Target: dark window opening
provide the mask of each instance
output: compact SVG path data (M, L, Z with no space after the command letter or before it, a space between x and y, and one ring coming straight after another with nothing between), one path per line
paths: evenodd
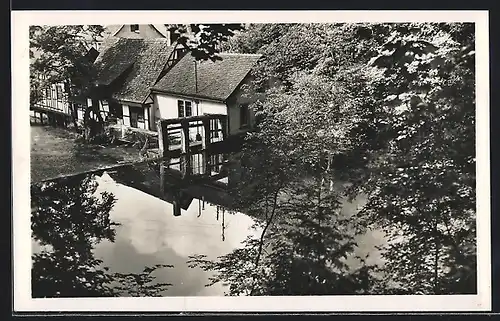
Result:
M179 118L184 117L184 101L179 100L178 103L178 116Z
M178 100L178 118L187 117L193 116L192 109L192 103L193 102L189 101Z
M62 94L61 87L58 85L56 85L56 98L57 100L61 100L62 98Z
M110 102L109 105L109 117L110 121L116 122L116 120L124 118L123 117L123 110L122 105L115 102Z
M130 25L130 28L131 32L138 32L139 30L139 25L137 24L134 24Z
M144 123L144 109L140 107L134 107L130 106L129 108L130 114L130 123L131 127L135 127L136 128L138 127L138 123Z
M240 127L242 128L248 126L249 122L249 111L248 104L244 104L240 105Z

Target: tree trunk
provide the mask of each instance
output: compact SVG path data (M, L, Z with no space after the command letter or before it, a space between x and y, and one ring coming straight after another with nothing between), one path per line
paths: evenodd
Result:
M95 137L103 132L104 126L104 121L100 113L98 104L94 104L94 105L87 107L84 114L85 139L88 141ZM96 116L97 120L90 116L93 114Z
M435 295L439 294L439 280L438 282L439 274L439 247L438 228L438 224L437 219L434 224L435 239L435 243L434 264L434 287L433 291Z
M75 128L75 130L77 133L79 128L77 119L78 117L78 105L74 103L72 103L71 111L72 115L72 121Z

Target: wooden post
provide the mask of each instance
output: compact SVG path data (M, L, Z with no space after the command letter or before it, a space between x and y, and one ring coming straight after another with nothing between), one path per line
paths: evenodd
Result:
M187 176L191 176L193 174L193 170L191 162L191 155L192 154L188 153L184 155L185 159L186 171Z
M181 208L179 203L181 199L177 198L173 201L173 215L177 217L177 216L181 216Z
M168 125L164 125L164 124L160 118L157 122L158 142L160 154L161 154L163 158L167 156L168 148L168 131L166 131Z
M210 176L211 171L210 164L210 153L207 151L205 151L204 157L205 155L204 163L205 169L204 167L205 173L205 175Z
M165 157L167 157L169 155L170 147L169 149L170 140L170 136L168 128L168 125L162 123L161 128L163 140L162 142L164 150L163 155Z
M189 138L189 121L183 120L181 122L184 139L183 142L183 152L189 154L190 149Z
M222 209L222 241L225 241L225 230L226 226L225 225L225 211L223 207Z
M207 119L203 119L204 137L204 144L203 149L208 150L210 145L210 119L206 118Z
M228 135L227 130L227 116L224 116L220 118L221 125L222 129L223 140L227 140L226 139Z
M165 189L165 168L164 161L161 161L159 165L160 167L160 192L162 197L164 197Z

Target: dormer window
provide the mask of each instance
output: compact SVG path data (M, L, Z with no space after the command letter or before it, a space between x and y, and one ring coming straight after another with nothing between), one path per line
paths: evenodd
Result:
M133 24L129 26L131 27L130 28L131 32L135 32L138 33L139 31L139 25L137 24Z

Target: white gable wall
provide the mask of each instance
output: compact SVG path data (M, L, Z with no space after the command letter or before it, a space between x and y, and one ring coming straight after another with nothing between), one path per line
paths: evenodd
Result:
M153 107L155 119L154 123L156 124L156 120L161 119L173 119L178 118L178 100L191 101L192 105L192 115L195 116L206 114L220 114L227 115L227 107L224 103L202 100L201 100L196 104L193 98L185 97L173 96L165 94L153 94ZM190 134L192 140L200 130L200 128L190 128Z
M154 102L155 116L159 119L169 119L178 118L178 100L191 101L192 105L192 110L193 116L207 114L227 114L227 106L223 103L201 100L198 104L198 109L193 98L189 98L177 97L161 94L154 94Z
M193 98L189 98L172 96L164 94L153 94L153 104L154 114L157 119L171 119L178 118L178 100L191 101L192 105L192 112L193 116L201 115L206 114L220 114L227 115L227 106L223 103L202 100L200 100L197 107Z
M240 119L241 115L240 106L243 104L250 105L255 101L258 96L258 93L252 93L249 97L248 94L244 95L241 89L237 89L233 95L229 98L227 103L229 116L228 115L230 134L232 135L246 132L247 131L252 128L255 121L255 115L254 111L250 109L248 117L249 122L249 126L242 127ZM244 83L248 83L252 80L249 77Z

